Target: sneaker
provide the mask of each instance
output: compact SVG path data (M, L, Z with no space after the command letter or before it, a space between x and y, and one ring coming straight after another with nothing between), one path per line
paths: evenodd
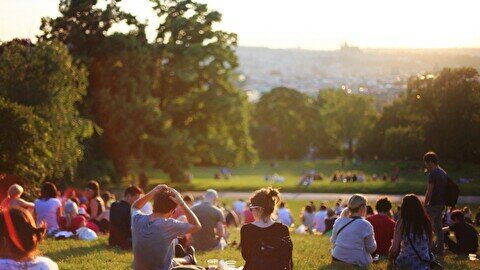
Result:
M195 254L195 248L192 246L190 246L186 248L186 252L190 258L191 260L190 264L191 263L193 265L197 265L197 260Z

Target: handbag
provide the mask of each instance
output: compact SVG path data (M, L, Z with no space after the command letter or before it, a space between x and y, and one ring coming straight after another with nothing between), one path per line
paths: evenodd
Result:
M417 256L421 261L428 262L429 264L430 269L444 269L444 267L441 263L436 260L434 255L430 252L429 256L430 260L428 261L423 259L418 252L412 242L412 241L408 235L408 239L410 244L414 251Z

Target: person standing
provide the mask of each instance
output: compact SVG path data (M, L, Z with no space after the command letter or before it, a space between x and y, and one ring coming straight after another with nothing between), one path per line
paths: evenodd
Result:
M436 239L433 250L434 254L443 255L444 247L444 235L442 225L442 219L445 206L445 194L448 177L446 172L439 166L437 155L433 152L427 152L423 158L425 166L428 172L428 184L425 199L425 207L430 220L431 221Z

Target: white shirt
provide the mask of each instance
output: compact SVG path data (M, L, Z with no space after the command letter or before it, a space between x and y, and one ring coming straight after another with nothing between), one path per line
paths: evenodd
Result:
M37 257L30 261L24 262L18 262L14 260L8 259L0 259L0 269L5 270L59 270L58 265L49 258L40 256L37 256Z
M35 211L37 218L37 224L40 225L44 220L48 230L55 229L59 228L57 217L57 211L62 205L60 200L56 198L49 198L48 200L38 199L35 202Z
M333 231L331 239L332 246L332 256L337 259L350 264L366 267L373 262L371 254L375 251L377 246L374 237L373 227L367 220L360 218L351 223L341 231L339 236L337 238L337 232L345 225L353 219L346 217L341 217L336 220L333 227Z
M294 222L293 221L291 218L291 213L289 209L287 208L279 208L277 212L278 217L278 221L282 223L287 226L292 226L290 225Z
M150 202L148 202L139 210L143 213L149 215L153 213L153 208Z
M327 215L327 211L325 210L320 210L320 211L316 213L314 218L315 228L318 232L322 232L322 234L325 230L325 219Z

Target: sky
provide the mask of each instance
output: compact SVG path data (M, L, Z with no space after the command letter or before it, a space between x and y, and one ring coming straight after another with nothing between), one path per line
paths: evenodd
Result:
M208 4L210 8L223 13L223 21L215 28L237 33L240 45L276 48L294 48L328 50L336 49L344 42L364 48L448 48L459 47L480 48L480 17L477 13L480 9L480 1L474 0L300 0L198 0ZM45 16L58 16L58 0L0 0L0 40L5 41L15 37L35 39L35 35L39 33L40 19ZM155 30L159 23L151 9L149 0L123 0L120 4L124 10L130 12L142 21L148 20L147 36L151 41L155 36ZM125 31L125 27L119 26L114 30Z

